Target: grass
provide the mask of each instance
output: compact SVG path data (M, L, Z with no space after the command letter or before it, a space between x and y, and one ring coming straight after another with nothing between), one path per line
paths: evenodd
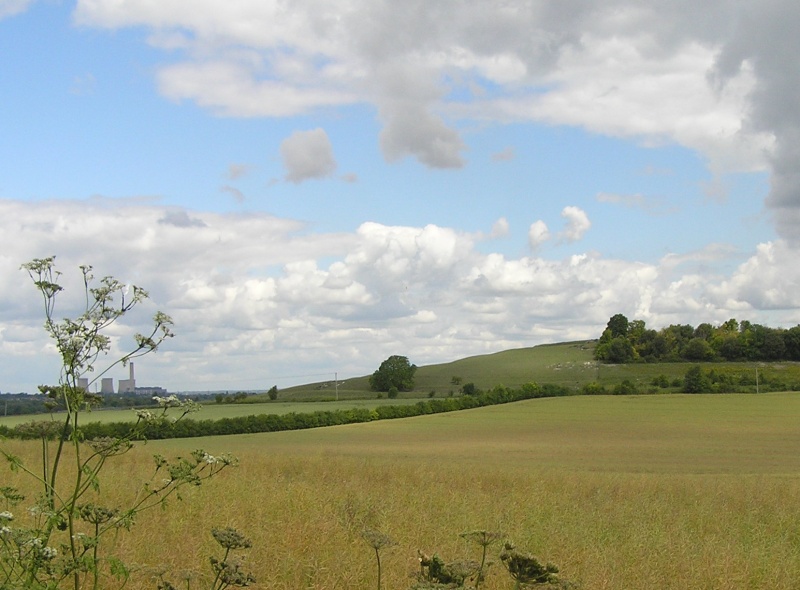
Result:
M375 587L374 554L359 536L365 525L392 535L399 543L382 554L384 588L408 588L418 549L450 559L480 557L478 549L457 536L461 532L480 528L505 531L522 549L559 565L564 577L580 583L582 589L795 589L800 578L800 535L797 528L800 493L800 394L746 395L599 396L543 399L449 414L313 430L187 440L153 441L124 457L111 475L110 494L130 494L129 483L146 470L150 453L185 453L199 446L213 453L229 451L241 457L242 466L207 486L187 492L186 501L142 518L130 537L120 536L119 552L135 563L163 564L174 572L202 570L214 546L209 528L233 525L254 541L247 566L257 574L258 586L278 589ZM513 586L500 565L494 565L484 588L491 590ZM27 443L8 441L19 452L33 451ZM145 577L130 588L153 587Z

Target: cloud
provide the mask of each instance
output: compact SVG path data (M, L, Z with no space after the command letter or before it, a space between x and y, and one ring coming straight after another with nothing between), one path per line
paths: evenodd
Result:
M0 0L0 20L24 12L31 3L31 0Z
M237 180L245 176L250 173L253 167L248 164L243 164L233 163L229 165L228 170L226 174L226 178L232 181Z
M749 90L749 108L743 126L774 137L773 149L766 153L772 170L771 189L766 202L772 211L779 234L800 245L800 150L800 116L792 98L800 93L800 73L793 64L800 49L800 40L796 33L800 20L800 5L790 1L769 0L755 5L746 5L741 12L733 33L722 45L713 73L722 88L729 88L743 72L749 72L759 82Z
M172 210L174 211L169 211L162 217L156 223L182 228L189 228L206 227L206 223L199 219L191 217L186 211L180 210Z
M591 223L586 214L582 209L574 206L567 206L562 211L561 215L566 221L564 230L559 235L559 239L571 242L580 240L583 236L591 227Z
M280 149L283 162L286 172L286 180L297 184L310 179L319 179L331 176L336 171L336 164L331 143L327 133L321 128L308 131L297 131L281 143Z
M506 218L502 217L497 220L492 226L490 238L498 238L503 237L509 234L509 224Z
M220 191L230 194L236 202L241 203L245 202L245 196L243 192L235 187L229 185L225 185L220 188Z
M409 156L432 168L460 168L467 147L458 128L475 123L532 122L580 127L595 133L638 140L645 145L680 144L701 153L714 174L770 169L773 178L767 203L781 236L795 241L800 233L800 191L796 170L800 169L800 118L794 99L800 92L800 70L794 66L800 47L800 5L793 0L770 0L748 3L708 0L701 14L686 3L622 0L600 3L506 1L501 7L476 3L376 3L369 0L316 0L291 7L249 0L223 5L207 0L153 3L146 0L78 0L74 18L80 25L110 28L145 27L151 45L169 52L156 74L161 93L174 100L190 100L224 117L286 117L357 104L372 105L382 120L380 147L389 162ZM5 0L5 12L21 10L26 3Z
M550 233L545 221L539 220L531 224L528 233L528 241L531 249L535 251L544 243L550 239Z
M391 162L408 155L416 157L420 162L431 168L460 168L465 165L460 153L466 148L458 133L449 127L438 117L427 112L422 105L394 102L381 110L385 124L380 136L380 144L386 159Z
M58 313L70 314L80 307L78 264L93 264L97 276L112 275L148 289L153 300L114 330L112 348L122 351L158 308L174 316L177 336L156 355L136 364L143 380L175 390L269 387L281 376L316 374L326 371L352 375L368 374L389 354L408 354L416 364L448 361L466 356L546 342L597 337L610 316L619 313L646 320L653 328L676 323L720 322L732 317L774 325L800 323L800 302L797 295L798 272L793 249L784 240L762 244L728 275L717 270L716 260L730 261L732 253L725 248L668 257L654 265L604 258L595 254L576 254L559 261L536 256L514 258L479 251L472 236L457 229L432 225L417 227L364 223L353 233L319 234L297 222L255 213L225 215L164 207L150 202L93 199L82 201L45 201L34 203L0 199L0 228L6 245L0 258L0 353L7 361L0 366L2 390L34 390L36 382L47 382L58 367L41 326L40 304L19 265L26 260L55 254L65 288ZM535 224L539 236L547 235L544 224Z

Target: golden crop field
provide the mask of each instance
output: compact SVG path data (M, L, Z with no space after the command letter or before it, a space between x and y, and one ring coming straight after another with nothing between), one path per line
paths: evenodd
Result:
M210 528L233 526L253 540L245 566L257 576L256 588L287 589L376 588L375 553L360 536L365 527L388 533L398 544L381 551L384 589L410 588L417 565L417 549L449 559L480 559L480 548L459 537L460 532L478 529L501 531L520 548L559 566L562 577L585 589L796 589L800 573L800 394L756 395L584 396L542 399L461 412L304 431L150 442L119 459L105 472L103 494L128 498L149 470L152 453L185 454L199 446L212 454L232 452L242 463L206 485L183 492L184 500L142 515L131 534L120 534L114 551L126 560L144 566L127 588L154 588L149 566L161 566L173 572L173 583L184 573L192 577L191 588L199 588L215 546ZM514 587L502 564L494 563L483 586L488 590ZM17 441L2 444L33 458L37 447Z

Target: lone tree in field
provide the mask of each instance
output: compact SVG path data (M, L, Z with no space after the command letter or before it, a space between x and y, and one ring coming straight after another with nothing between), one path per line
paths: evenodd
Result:
M400 391L409 391L413 389L414 385L414 377L417 367L409 362L408 358L404 356L394 355L382 362L378 370L376 370L370 378L370 386L373 391L388 391L393 387Z

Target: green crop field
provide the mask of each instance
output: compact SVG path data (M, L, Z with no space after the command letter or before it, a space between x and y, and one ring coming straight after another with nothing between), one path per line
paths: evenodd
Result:
M412 398L391 400L386 398L376 399L373 395L372 399L354 399L337 402L300 402L296 401L235 404L203 404L199 412L190 414L189 418L201 420L212 420L262 414L312 413L319 411L358 408L372 409L382 405L401 405L414 403L418 400ZM99 422L132 422L138 418L133 409L100 409L82 414L82 423ZM62 414L57 413L52 415L46 414L8 416L0 417L0 425L12 426L32 420L51 420L54 416L57 420Z
M410 574L418 569L417 550L439 553L445 560L480 559L480 549L458 537L461 532L476 529L501 530L523 550L559 565L562 576L586 590L719 589L796 589L800 569L800 393L752 395L579 396L542 399L453 413L303 431L149 442L114 461L104 491L113 498L133 495L135 482L145 478L151 453L184 454L198 446L213 454L229 451L240 457L241 465L206 486L184 492L184 501L142 516L130 535L120 535L116 552L131 563L161 565L176 576L200 577L214 548L210 527L235 526L254 541L245 565L258 577L258 588L375 588L375 553L359 535L366 526L387 533L398 543L382 551L384 589L410 588ZM493 547L493 564L483 588L494 590L514 587L498 561ZM32 457L38 452L32 443L5 441L15 453ZM153 588L145 567L127 588ZM6 486L20 476L10 474Z

